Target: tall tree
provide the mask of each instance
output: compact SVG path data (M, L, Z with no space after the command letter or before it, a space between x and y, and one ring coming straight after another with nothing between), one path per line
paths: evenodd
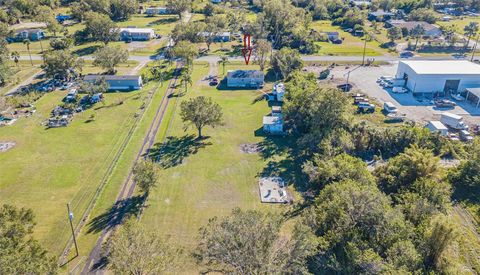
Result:
M470 41L473 36L477 35L477 34L479 30L479 26L477 22L470 22L469 24L464 27L464 35L467 36L467 40L465 45L464 47L466 50L469 46Z
M30 45L31 43L29 39L25 39L24 41L23 39L23 43L26 47L29 54L30 61L32 66L33 66L33 62L30 50Z
M439 269L440 265L440 260L442 256L446 256L444 254L447 249L458 236L455 225L446 217L441 215L432 220L430 227L426 232L426 240L425 244L426 262L427 266L435 269Z
M136 12L138 7L138 3L137 0L110 0L110 17L115 21L123 21L127 20Z
M290 238L283 236L280 231L284 222L277 214L264 214L257 211L243 211L235 208L229 216L222 218L212 218L207 225L200 229L200 241L196 251L196 255L200 263L206 266L208 270L229 274L302 274L306 272L306 259L315 251L315 242L306 229L298 225Z
M83 60L72 54L67 50L60 50L56 51L49 52L43 55L44 63L43 67L47 76L56 78L65 79L70 79L75 72L75 70L81 70L83 66Z
M36 241L31 236L35 224L34 221L34 215L31 209L19 209L13 206L7 205L3 205L0 209L0 274L55 274L57 269L55 258L49 256L46 250Z
M418 43L421 38L425 33L425 30L423 26L419 24L420 25L416 25L410 32L410 36L414 38L415 39L415 43L414 50L416 50L418 45Z
M158 170L157 166L154 161L149 159L150 160L146 160L138 162L133 169L134 181L138 186L147 198L152 187L156 186L159 178Z
M103 42L106 46L110 42L118 40L119 34L118 29L115 23L106 15L94 12L88 12L85 16L85 27L84 32L86 36L94 41L98 41Z
M127 62L129 57L128 51L119 47L120 46L114 47L110 47L106 46L94 52L94 65L99 66L107 70L108 73L113 74L116 72L115 69L116 66L121 63Z
M287 48L283 48L273 54L271 64L275 72L280 74L281 77L286 78L294 71L299 70L303 67L303 62L298 51L293 49Z
M193 59L198 55L198 47L196 46L192 43L188 41L180 41L174 46L173 50L175 57L184 59L186 62L189 67L193 63Z
M119 274L173 274L178 271L185 256L182 250L176 247L169 241L159 236L158 231L150 231L146 229L139 223L135 221L128 221L118 230L117 230L106 247L107 252L108 263L114 273Z
M255 44L254 48L254 52L255 62L259 65L261 70L263 71L264 70L267 63L268 57L269 55L272 51L272 46L270 42L269 42L265 39L259 39Z
M192 0L167 0L167 4L166 5L167 9L171 11L173 13L178 15L181 20L182 18L182 14L191 10L192 4Z
M222 65L223 73L224 76L225 74L225 69L227 64L230 63L228 59L228 56L221 56L220 59L219 63Z
M185 129L188 129L189 124L193 124L197 128L198 132L198 139L202 138L202 129L206 126L216 127L222 124L222 118L223 116L221 106L211 100L213 99L202 96L190 99L181 103L181 112L180 114L182 119L185 124Z
M192 86L193 85L192 74L191 76L191 71L188 67L184 69L183 69L181 73L180 78L181 85L183 85L185 89L185 93L189 92L188 91L188 86Z
M392 27L387 30L387 36L392 44L394 44L396 40L401 38L401 29L397 27Z

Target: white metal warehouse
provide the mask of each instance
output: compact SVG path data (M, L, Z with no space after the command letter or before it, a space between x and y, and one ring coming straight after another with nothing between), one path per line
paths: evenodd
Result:
M396 75L397 80L396 83L402 84L415 94L427 94L431 93L446 94L450 94L459 92L463 92L468 88L473 88L480 87L480 65L475 63L463 60L441 61L400 61L398 67Z

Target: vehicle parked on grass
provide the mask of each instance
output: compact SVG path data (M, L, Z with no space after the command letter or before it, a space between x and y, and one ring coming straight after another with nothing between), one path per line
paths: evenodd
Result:
M440 120L443 124L454 129L459 130L468 130L469 126L465 124L462 117L458 115L450 113L443 113Z
M368 99L364 97L356 97L358 98L354 98L354 104L357 105L361 103L369 103L369 99Z
M388 114L397 113L398 109L397 108L393 103L389 102L385 102L383 106L383 110Z
M459 133L460 137L460 139L466 142L470 142L474 140L473 136L471 135L469 131L465 130L461 130Z
M217 86L219 84L219 80L217 78L213 78L209 83L210 86Z
M375 111L375 105L367 102L360 102L358 105L358 109L356 110L360 113L374 113Z

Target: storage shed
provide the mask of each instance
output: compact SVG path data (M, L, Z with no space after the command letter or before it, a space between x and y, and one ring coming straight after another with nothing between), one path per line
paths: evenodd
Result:
M400 61L397 69L396 78L405 80L404 86L415 94L437 94L442 95L447 94L454 94L458 92L463 92L466 88L473 87L480 87L480 65L475 63L463 60L441 61L424 60L420 61Z
M283 127L283 120L281 116L264 116L263 119L263 129L265 133L275 135L282 135L284 134Z

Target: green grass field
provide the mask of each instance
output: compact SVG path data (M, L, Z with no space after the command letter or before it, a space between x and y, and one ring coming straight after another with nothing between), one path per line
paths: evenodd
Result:
M339 32L341 40L342 38L344 43L340 44L334 44L327 42L316 42L317 45L321 46L321 49L316 53L322 55L352 55L350 56L362 55L364 50L364 42L361 37L356 37L342 30L340 27L331 25L331 21L322 20L312 22L311 28L319 32L330 32L335 31ZM384 49L380 48L380 45L378 41L373 40L368 42L367 41L366 55L371 56L376 56L384 54L388 52Z
M189 251L194 248L198 231L210 218L227 214L234 208L271 210L286 209L282 206L262 205L259 200L257 181L259 176L267 166L268 160L257 154L246 154L241 152L239 146L246 143L259 143L267 141L265 137L255 135L261 132L262 116L269 114L270 110L266 101L254 102L261 95L261 91L245 90L218 90L205 85L196 84L180 101L202 95L210 97L222 106L225 125L215 128L206 128L203 133L210 138L200 141L195 140L195 129L184 130L178 108L174 115L170 131L167 134L167 149L160 157L159 163L162 168L159 184L150 195L142 221L149 227L171 237L174 242L185 247ZM198 83L199 78L208 75L209 69L203 65L196 65L194 72L194 83ZM229 65L226 69L241 68L245 66ZM197 267L186 265L189 272ZM164 136L159 136L157 141L162 142Z
M5 164L0 169L0 195L2 202L34 209L37 225L34 235L53 254L59 257L69 237L69 228L65 214L67 202L71 202L75 215L75 224L77 224L100 182L106 170L134 122L134 117L143 103L148 90L152 88L153 82L140 91L125 93L110 93L106 95L105 105L100 103L93 108L75 116L73 121L68 127L47 130L41 124L49 115L54 106L60 103L66 92L55 92L47 94L36 103L37 111L33 117L21 119L12 126L3 127L0 133L0 141L12 141L17 144L13 149L0 154L0 161ZM132 137L132 144L139 144L143 136L143 132ZM95 121L89 123L85 122L95 112ZM115 196L119 185L115 185ZM130 156L126 150L126 157ZM163 89L157 93L161 94Z

